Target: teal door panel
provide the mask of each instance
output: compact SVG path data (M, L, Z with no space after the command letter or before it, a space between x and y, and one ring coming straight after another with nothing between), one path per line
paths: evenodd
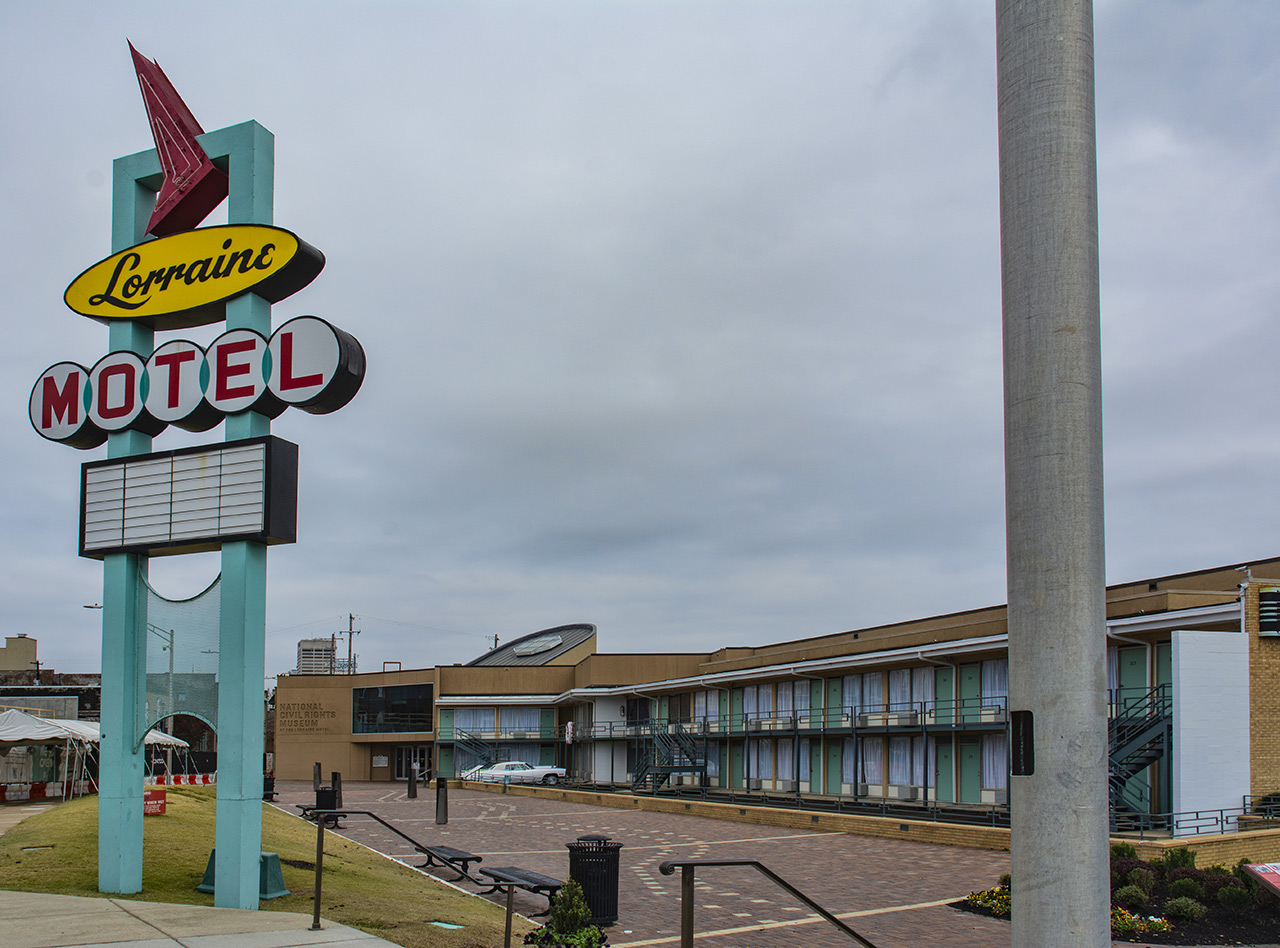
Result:
M842 712L841 707L843 684L841 677L826 680L826 721L828 727L841 727Z
M955 802L954 788L955 784L954 762L952 741L950 737L937 739L935 747L935 799L940 802Z
M954 668L940 666L935 669L935 698L937 711L936 718L937 723L949 724L954 722Z
M813 793L822 793L822 755L821 742L815 736L809 743L810 764L809 791Z
M959 803L981 803L981 746L979 741L961 741L959 743L959 759L958 763L959 779Z
M843 740L837 739L827 741L826 766L826 794L839 795L841 790Z
M981 679L980 664L961 665L958 670L957 690L959 719L963 722L980 720L981 694Z

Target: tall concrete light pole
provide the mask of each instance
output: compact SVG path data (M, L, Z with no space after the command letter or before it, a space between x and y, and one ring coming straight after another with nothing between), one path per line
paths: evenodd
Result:
M1014 710L1012 804L1013 945L1017 948L1103 948L1110 945L1107 845L1108 814L1105 691L1105 608L1100 345L1092 11L1091 0L997 0L998 93L1005 398L1006 489L1010 706Z

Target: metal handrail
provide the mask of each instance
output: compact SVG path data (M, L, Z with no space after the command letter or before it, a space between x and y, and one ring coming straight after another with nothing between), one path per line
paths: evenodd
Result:
M693 948L694 890L694 881L696 866L709 867L748 866L757 870L866 948L877 948L874 944L856 932L834 915L757 860L745 859L694 859L690 860L668 860L659 864L659 871L665 875L671 875L677 867L681 868L681 948Z

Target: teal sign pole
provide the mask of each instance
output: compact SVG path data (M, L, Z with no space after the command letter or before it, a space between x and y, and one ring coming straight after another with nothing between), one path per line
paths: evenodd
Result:
M266 592L266 545L249 541L223 543L218 675L219 694L215 905L256 909L259 895L264 707L263 687ZM142 883L142 790L144 782L144 721L146 620L144 580L148 557L133 553L112 553L104 558L103 634L99 843L99 889L106 892L137 893ZM274 139L271 133L254 121L198 136L200 144L215 163L226 167L229 176L228 223L271 225L273 218ZM118 159L114 164L112 253L140 243L163 176L155 149ZM249 292L226 303L227 329L250 329L268 337L271 333L271 304L265 299ZM109 341L112 351L130 350L146 359L153 350L154 331L134 322L111 323ZM253 411L228 416L224 436L229 441L270 434L270 419ZM108 457L119 458L150 452L152 439L132 430L109 434Z

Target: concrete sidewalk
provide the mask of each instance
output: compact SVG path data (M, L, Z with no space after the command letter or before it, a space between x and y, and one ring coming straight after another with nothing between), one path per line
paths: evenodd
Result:
M311 931L311 915L136 901L123 898L76 897L0 890L0 928L4 948L171 948L302 948L306 946L330 946L334 948L394 948L389 941L322 919L323 930ZM25 818L57 804L54 800L0 806L0 835Z

